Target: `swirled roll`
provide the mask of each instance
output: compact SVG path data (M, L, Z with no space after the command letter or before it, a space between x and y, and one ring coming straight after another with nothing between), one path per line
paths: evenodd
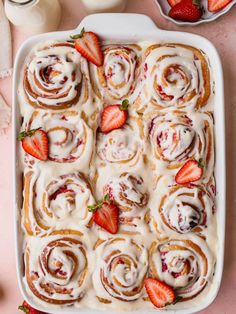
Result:
M206 105L211 93L210 72L208 62L202 51L194 47L181 44L166 44L162 45L156 44L147 48L146 54L146 58L144 62L141 79L139 83L140 86L135 103L136 107L139 109L150 102L154 107L161 110L171 107L180 109L184 108L189 109L198 109L203 107Z
M38 300L54 305L69 305L80 301L83 297L85 293L88 276L88 259L86 251L86 247L82 242L80 238L72 235L70 236L54 236L43 239L35 238L31 238L28 242L24 255L25 267L25 278L26 286L30 291Z
M50 112L34 111L30 118L22 128L26 131L31 129L42 128L46 132L49 140L49 160L61 163L69 163L77 161L81 161L82 158L86 158L88 163L90 161L93 147L93 137L92 130L87 125L78 112L74 111ZM30 159L29 154L26 158Z
M50 43L40 46L34 51L34 55L30 58L26 64L24 74L23 86L26 97L29 103L34 107L42 109L51 109L55 110L68 108L77 103L83 93L83 97L87 97L87 88L85 85L82 92L83 78L82 63L80 54L75 50L73 42L50 42Z
M144 137L143 130L143 126L141 120L138 118L130 117L127 122L122 128L114 130L106 134L101 133L103 132L98 132L97 139L97 152L101 160L102 160L107 164L117 163L118 164L126 164L135 165L138 161L142 152L143 148L143 141Z
M103 51L104 55L104 63L102 67L98 67L92 66L92 74L91 76L93 80L94 89L97 95L105 101L109 101L120 100L129 97L135 89L137 77L139 73L140 67L140 58L141 48L137 45L114 45L105 47Z
M112 303L116 299L123 301L136 301L143 293L143 282L146 275L148 264L148 258L146 249L141 245L140 245L133 240L128 238L117 237L106 241L99 241L96 247L97 262L93 276L93 283L96 294L100 302L105 303Z
M188 186L174 185L170 185L162 178L157 185L155 194L158 194L152 203L151 208L151 214L153 218L153 223L158 235L162 237L173 236L177 233L180 234L198 233L205 237L211 229L210 228L212 224L215 210L213 195L208 191L204 185L192 185Z
M164 282L174 288L177 295L183 298L181 301L186 301L194 298L202 292L210 280L213 273L214 265L214 261L210 251L204 240L196 236L192 235L187 238L182 237L180 238L173 238L167 241L160 243L154 241L151 246L150 251L150 271L152 276Z
M22 223L25 230L28 235L34 235L44 236L53 233L58 233L58 229L63 234L71 233L67 230L79 230L89 224L92 214L88 212L87 205L95 203L89 184L82 173L75 173L62 175L58 177L51 178L50 174L44 175L38 171L34 170L30 170L25 173L24 180L24 186L23 219Z
M182 111L176 111L163 114L158 114L151 119L149 125L149 136L152 152L156 159L166 161L168 164L168 168L179 168L189 159L201 160L204 165L204 177L209 179L213 172L214 164L214 145L213 122L211 113L191 113L191 115Z
M129 233L133 234L137 233L141 233L143 229L144 219L145 215L147 211L146 208L148 201L148 194L144 187L144 183L143 179L139 176L131 173L123 173L118 176L114 176L109 179L104 188L104 195L108 194L111 201L113 201L118 207L120 212L119 215L119 219L120 227L123 232L121 233Z

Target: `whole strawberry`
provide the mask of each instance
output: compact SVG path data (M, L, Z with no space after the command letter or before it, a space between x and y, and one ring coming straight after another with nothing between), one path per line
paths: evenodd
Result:
M173 7L171 9L168 14L170 17L176 20L178 20L190 22L196 22L201 19L202 14L202 10L199 3L199 0L182 0L182 1L178 3Z

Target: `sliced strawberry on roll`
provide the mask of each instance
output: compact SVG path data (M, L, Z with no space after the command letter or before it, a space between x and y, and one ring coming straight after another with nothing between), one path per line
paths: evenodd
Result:
M175 177L175 180L177 184L186 184L197 181L202 177L203 171L203 167L201 159L198 163L196 160L188 160L177 173Z
M26 131L21 132L18 137L18 140L22 142L22 146L26 153L40 160L45 161L48 159L49 151L49 143L47 133L39 128L37 129L33 129Z
M45 313L35 309L31 306L25 301L24 300L23 304L18 307L18 309L24 312L24 313L31 314L47 314Z
M71 36L72 39L75 40L75 49L84 57L91 62L97 66L102 66L103 64L104 58L103 53L101 49L100 42L98 37L95 33L91 32L86 32L84 28L81 31L81 33L77 35Z
M208 0L208 10L211 12L217 12L221 10L227 6L232 0Z
M126 98L121 105L117 104L113 105L109 105L104 108L101 115L101 131L104 133L108 133L113 130L121 128L126 122L126 121L128 117L128 110L129 102Z
M166 284L165 283L153 278L146 278L144 281L144 285L145 287L150 300L157 308L162 308L169 304L172 304L176 299L175 293L174 292L172 288Z
M109 201L109 197L107 194L104 198L104 200L96 204L88 206L88 210L93 213L93 219L95 223L107 231L112 234L116 234L118 232L118 228L119 210L117 206Z

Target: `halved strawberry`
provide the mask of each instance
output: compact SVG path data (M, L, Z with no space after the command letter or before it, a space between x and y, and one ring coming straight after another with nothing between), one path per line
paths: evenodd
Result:
M167 0L168 4L172 7L173 7L180 2L182 1L180 0Z
M151 278L147 278L144 280L144 284L149 297L151 302L158 308L162 308L169 304L173 303L175 301L176 297L174 292L172 288L166 284L156 279Z
M190 160L186 162L178 172L175 177L175 180L177 184L185 184L199 180L202 176L203 172L203 167L201 163L201 159L198 163L196 160Z
M129 103L127 99L124 99L121 105L118 104L106 106L102 112L101 117L101 130L103 133L107 133L115 129L118 129L122 127L125 123L127 119L128 115L128 107Z
M112 234L116 234L118 230L118 218L119 210L117 206L113 204L109 201L109 197L107 194L102 201L97 204L91 205L88 206L88 210L93 212L93 219L95 223L107 231Z
M27 153L36 158L40 160L46 161L48 159L49 149L48 138L47 133L39 128L37 129L33 129L28 131L24 131L19 134L18 139L22 142L22 146L26 153Z
M25 301L24 300L23 304L18 307L18 309L24 312L24 313L31 314L46 314L46 313L39 311L33 308Z
M221 10L227 6L232 0L208 0L208 10L211 12L216 12Z
M84 27L81 31L81 33L77 35L71 36L71 38L75 40L75 47L78 52L84 57L97 66L102 66L103 64L104 58L103 53L101 49L99 39L95 33L91 32L85 32Z

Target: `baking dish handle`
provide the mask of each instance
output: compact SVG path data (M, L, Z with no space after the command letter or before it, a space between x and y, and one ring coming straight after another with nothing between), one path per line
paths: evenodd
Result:
M83 26L87 30L93 31L101 35L106 36L106 33L110 34L112 29L113 37L120 36L120 32L124 32L124 27L130 36L140 33L157 31L157 27L151 18L143 14L123 13L103 13L101 14L94 14L86 16L81 22L75 30L78 34L78 29L80 30Z

